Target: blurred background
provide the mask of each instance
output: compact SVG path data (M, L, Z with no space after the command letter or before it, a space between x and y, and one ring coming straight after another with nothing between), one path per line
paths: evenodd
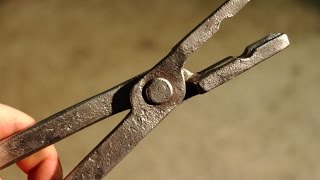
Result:
M193 98L179 106L124 159L105 179L152 179L157 180L232 179L277 179L281 180L320 179L320 100L319 96L320 88L320 5L318 0L275 0L271 1L253 0L239 14L223 23L220 31L193 55L187 63L187 69L194 71L199 71L225 57L231 55L240 55L246 46L272 32L284 32L288 34L292 45L284 51L237 78L207 94ZM147 0L112 0L108 1L98 0L13 1L3 0L0 3L0 103L10 105L27 113L39 121L60 110L112 87L150 68L165 56L174 45L196 25L206 17L221 4L223 0ZM61 160L65 176L125 115L125 112L88 128L56 144ZM0 176L5 180L27 178L14 165L0 172Z

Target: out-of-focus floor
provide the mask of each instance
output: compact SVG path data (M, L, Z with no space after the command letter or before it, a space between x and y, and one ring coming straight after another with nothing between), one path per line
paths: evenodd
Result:
M320 6L317 0L274 0L270 1L254 0L237 15L223 23L218 34L196 52L187 63L189 70L198 71L227 56L241 54L245 46L272 32L287 32L291 41L290 48L228 83L205 95L193 98L177 108L124 159L105 179L137 179L170 180L181 179L185 180L204 179L259 179L263 180L276 179L283 180L320 179L320 69ZM2 0L0 4L0 102L17 108L40 120L60 110L109 88L151 67L167 54L172 46L221 3L221 0L194 0L182 1L156 0L142 1L119 0L107 1L97 0L16 1ZM124 117L125 112L112 118L97 124L56 144L66 174ZM0 176L5 180L26 178L15 166L0 171Z

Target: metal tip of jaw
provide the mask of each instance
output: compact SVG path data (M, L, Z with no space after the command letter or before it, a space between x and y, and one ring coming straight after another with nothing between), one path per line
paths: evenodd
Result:
M255 55L266 56L270 56L275 54L279 52L289 46L290 43L287 35L282 33L272 33L264 38L248 46L244 52L244 53L240 56L245 58L248 57Z
M266 59L276 54L282 50L289 46L289 42L287 34L277 33L273 33L268 36L247 47L245 51L241 56L237 57L229 57L221 61L198 73L198 75L191 79L192 83L199 85L200 93L204 93L209 91L222 84L232 79L242 73L248 70L254 66L260 63Z
M250 0L228 0L208 17L203 21L177 44L173 49L174 50L178 49L180 53L186 56L187 56L194 52L218 31L221 23L222 23L222 21L230 17L232 17L240 11Z

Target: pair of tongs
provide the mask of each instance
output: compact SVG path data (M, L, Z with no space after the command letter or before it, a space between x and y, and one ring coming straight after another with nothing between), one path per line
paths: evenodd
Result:
M90 125L117 113L129 109L131 110L127 116L77 165L65 179L100 179L110 172L113 167L127 154L178 105L188 99L196 95L205 93L209 91L249 69L287 47L289 43L287 35L279 33L274 33L247 47L244 53L238 57L229 57L198 73L192 73L184 68L185 63L190 54L194 52L214 34L218 31L221 21L234 15L250 1L248 0L229 0L202 22L173 48L167 56L151 69L113 88L68 108L49 117L29 128L1 141L0 142L0 169L8 166Z

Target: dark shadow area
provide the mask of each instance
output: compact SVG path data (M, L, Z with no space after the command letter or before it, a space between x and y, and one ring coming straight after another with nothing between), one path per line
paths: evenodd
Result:
M320 1L318 0L306 0L302 1L298 0L297 2L299 2L301 4L308 6L313 9L316 9L319 13L320 11Z

